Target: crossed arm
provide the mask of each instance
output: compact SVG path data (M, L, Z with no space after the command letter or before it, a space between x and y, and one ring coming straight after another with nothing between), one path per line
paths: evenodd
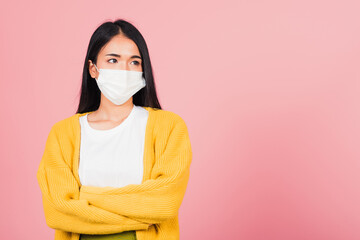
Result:
M79 186L71 170L64 161L56 131L53 126L47 140L45 150L37 174L37 178L41 189L46 222L49 227L69 232L88 234L108 234L131 230L145 230L152 224L161 222L176 216L184 195L189 176L192 153L188 133L183 120L177 122L169 134L159 138L155 145L155 152L156 160L152 170L152 178L141 184L131 184L121 188L105 188L89 186Z

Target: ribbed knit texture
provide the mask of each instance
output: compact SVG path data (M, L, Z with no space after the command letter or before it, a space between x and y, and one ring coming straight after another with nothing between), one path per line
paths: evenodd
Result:
M150 112L146 127L144 157L144 171L142 184L130 184L120 188L108 187L82 186L79 179L78 172L80 141L80 128L79 117L91 112L75 114L54 124L51 129L45 145L45 150L37 172L37 178L42 194L42 198L46 223L49 227L55 229L55 240L79 240L80 234L109 234L125 231L136 230L137 240L159 240L180 239L178 219L178 212L184 196L189 178L192 153L187 126L180 116L172 112L148 107L144 108Z

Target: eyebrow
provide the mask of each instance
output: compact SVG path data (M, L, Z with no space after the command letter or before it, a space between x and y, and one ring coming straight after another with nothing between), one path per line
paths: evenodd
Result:
M111 54L107 54L104 56L112 56L120 58L121 56L117 54L113 53L109 53ZM137 55L134 55L129 58L137 58L141 59L141 57Z

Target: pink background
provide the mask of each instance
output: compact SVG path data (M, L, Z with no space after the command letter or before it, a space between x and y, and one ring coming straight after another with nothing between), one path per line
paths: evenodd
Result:
M103 21L123 18L132 22L142 33L148 44L160 101L164 109L177 113L187 122L193 150L193 161L188 189L180 210L180 223L181 239L308 240L345 240L360 239L360 82L360 32L359 1L290 1L286 0L260 1L223 0L215 1L8 1L0 7L1 137L1 207L0 239L53 239L54 230L46 226L36 173L48 132L54 123L75 113L78 101L83 63L91 34Z

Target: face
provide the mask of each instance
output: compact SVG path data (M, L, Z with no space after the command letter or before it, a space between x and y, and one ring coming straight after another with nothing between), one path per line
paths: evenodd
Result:
M97 63L96 65L98 69L102 68L107 69L115 69L133 71L138 71L142 72L142 60L137 46L132 40L121 35L116 35L102 48L98 54ZM98 78L98 74L99 74L91 60L89 60L89 71L92 78Z

